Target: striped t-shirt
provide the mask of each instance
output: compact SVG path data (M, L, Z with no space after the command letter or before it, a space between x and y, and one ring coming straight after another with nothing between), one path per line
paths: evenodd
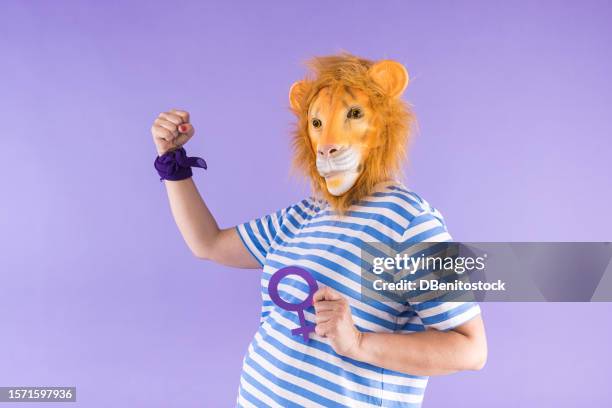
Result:
M292 335L291 330L300 326L297 313L277 307L268 296L268 282L274 272L286 266L298 266L310 271L320 287L330 286L348 299L355 324L359 330L373 332L413 333L431 328L447 330L462 324L481 312L477 303L442 302L428 301L420 303L364 302L360 292L361 248L365 243L380 242L410 243L447 241L451 239L441 214L415 193L408 190L400 182L386 182L378 185L373 193L352 206L343 216L338 216L326 201L310 198L274 213L238 226L237 230L246 247L263 266L261 285L263 303L260 324L244 358L237 405L241 407L385 407L420 407L429 377L400 373L341 356L334 352L327 339L311 333L309 342L305 343L301 336ZM298 303L308 295L308 286L298 277L289 275L278 286L279 295L286 301ZM314 325L314 307L305 310L306 320Z

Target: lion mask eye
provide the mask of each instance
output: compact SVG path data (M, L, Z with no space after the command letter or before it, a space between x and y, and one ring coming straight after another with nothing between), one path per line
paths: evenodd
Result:
M321 120L320 120L316 118L312 119L312 126L315 128L319 128L323 125L322 124Z
M356 107L354 107L348 110L347 117L349 119L358 119L362 117L363 117L363 113L361 109Z

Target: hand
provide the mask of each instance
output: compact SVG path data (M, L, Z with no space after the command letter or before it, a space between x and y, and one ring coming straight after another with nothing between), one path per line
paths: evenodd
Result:
M350 307L346 298L336 291L328 287L325 287L318 290L313 297L316 324L315 333L320 336L328 338L334 351L340 355L355 358L358 349L360 344L362 334L355 326L352 317Z
M151 130L156 148L159 156L169 151L175 150L181 147L193 136L195 131L193 127L189 122L189 112L173 109L167 112L160 113L154 122Z

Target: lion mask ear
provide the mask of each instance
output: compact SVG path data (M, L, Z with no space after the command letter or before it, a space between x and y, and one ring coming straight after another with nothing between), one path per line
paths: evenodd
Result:
M372 80L381 87L388 96L395 98L400 96L406 88L409 82L409 77L406 68L401 64L395 61L389 60L382 60L370 67L368 73Z
M304 103L304 98L308 89L308 84L304 81L298 81L293 83L290 89L289 94L289 98L290 106L293 111L297 113L301 112L305 108L301 105Z

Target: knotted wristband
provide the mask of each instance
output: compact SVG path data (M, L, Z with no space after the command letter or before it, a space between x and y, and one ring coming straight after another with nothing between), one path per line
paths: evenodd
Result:
M158 172L161 180L177 181L189 178L193 175L191 168L196 167L207 169L207 165L204 159L197 157L188 157L184 148L179 148L179 149L167 152L155 159L154 166Z

